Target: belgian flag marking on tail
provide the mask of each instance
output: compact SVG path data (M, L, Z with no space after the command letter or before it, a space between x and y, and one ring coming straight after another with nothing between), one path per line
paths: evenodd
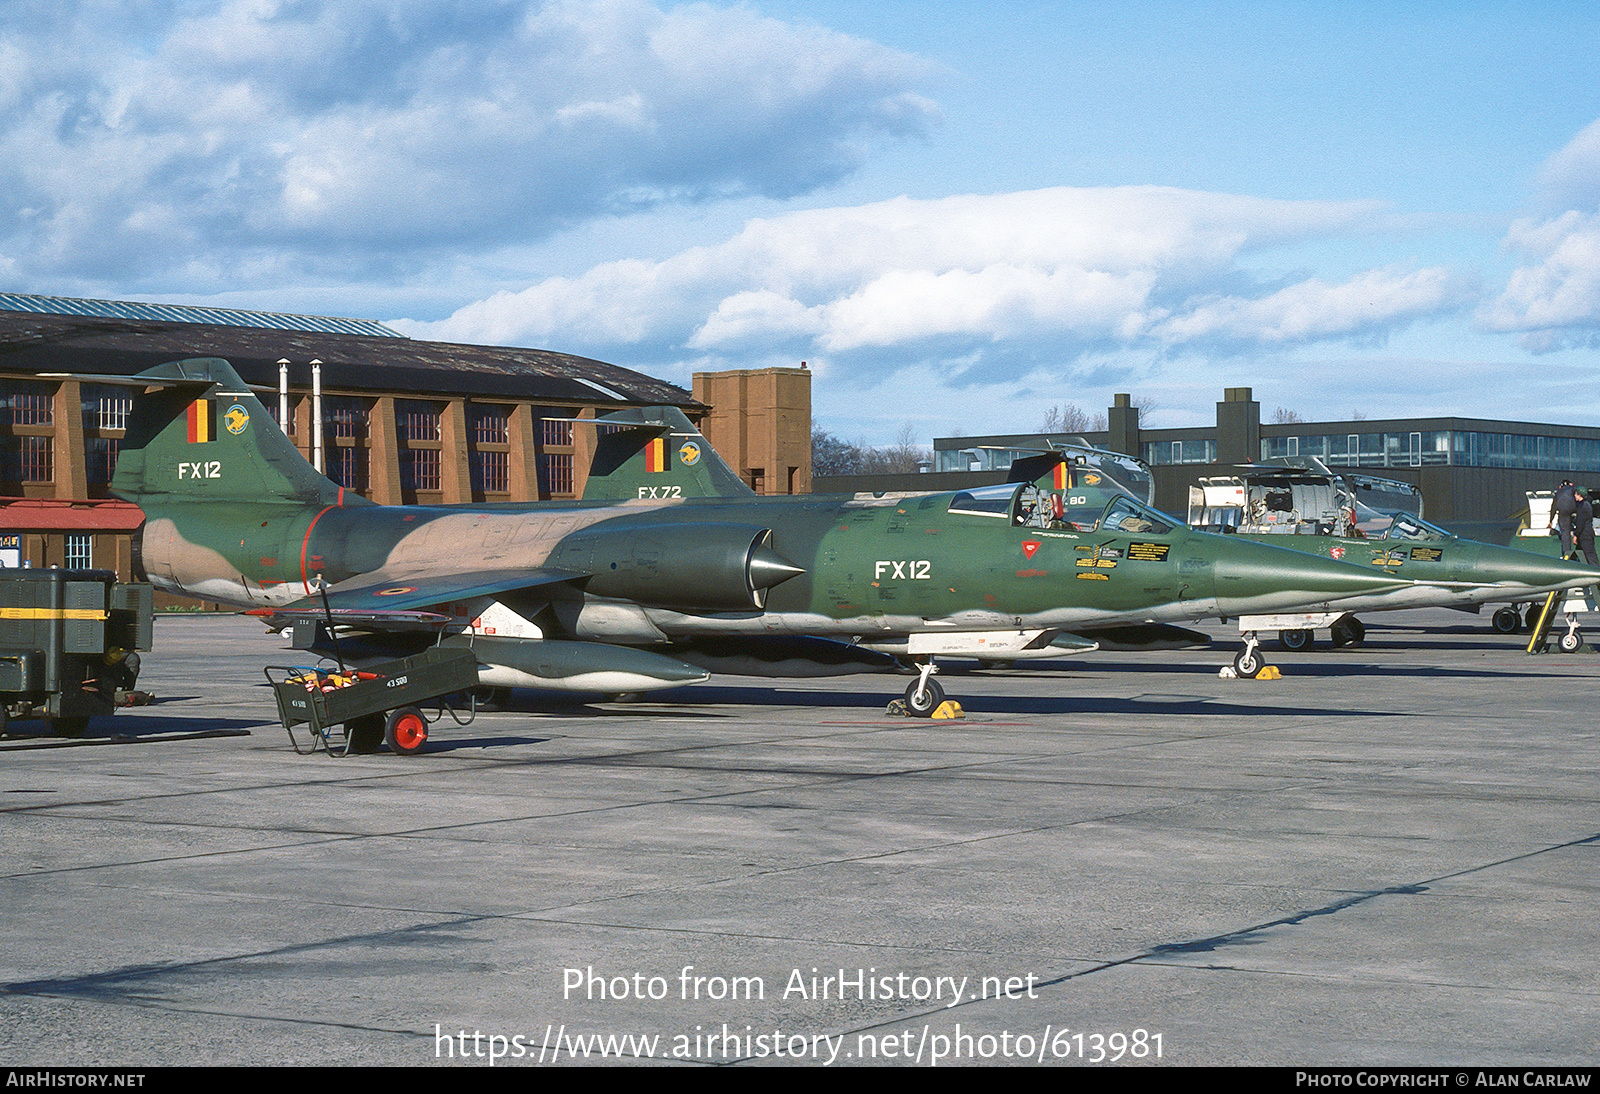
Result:
M215 408L210 399L198 399L188 407L187 436L188 443L200 443L214 441L216 436Z
M1070 485L1070 478L1068 466L1064 461L1055 465L1053 471L1052 488L1057 491L1067 490Z
M645 451L646 471L652 473L670 470L670 457L665 438L658 437L646 443Z

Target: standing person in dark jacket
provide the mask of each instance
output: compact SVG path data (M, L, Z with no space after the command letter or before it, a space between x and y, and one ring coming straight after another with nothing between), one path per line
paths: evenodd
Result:
M1552 522L1558 524L1562 545L1563 557L1571 558L1575 556L1574 545L1582 551L1589 565L1598 566L1593 527L1596 512L1594 504L1588 500L1583 489L1575 486L1569 481L1564 481L1556 493L1552 506Z

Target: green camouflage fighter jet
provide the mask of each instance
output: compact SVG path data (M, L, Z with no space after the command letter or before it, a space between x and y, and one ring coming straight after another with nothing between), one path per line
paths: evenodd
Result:
M921 661L919 676L905 691L912 713L930 714L944 697L931 675L936 656L1038 656L1068 627L1087 623L1156 622L1296 610L1327 610L1345 598L1408 586L1408 580L1238 539L1193 532L1128 497L1112 500L1091 530L1052 529L1028 525L1021 484L917 497L654 498L498 507L379 506L316 474L224 360L198 359L163 364L132 379L153 389L136 397L111 489L145 510L141 562L151 582L168 591L263 611L303 632L327 612L344 633L360 630L386 642L390 657L438 642L473 648L483 684L619 693L670 687L708 677L688 656L734 642L749 651L771 642L826 643L835 651L868 644L894 647Z

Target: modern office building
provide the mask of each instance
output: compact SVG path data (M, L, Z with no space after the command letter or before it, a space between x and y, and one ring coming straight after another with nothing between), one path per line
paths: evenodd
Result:
M1202 477L1228 474L1231 467L1272 457L1318 457L1331 467L1361 468L1379 476L1409 482L1421 488L1428 518L1458 525L1501 524L1525 506L1524 491L1551 488L1564 478L1600 484L1600 428L1454 417L1279 423L1264 423L1250 388L1231 388L1217 405L1215 426L1183 429L1145 429L1125 394L1107 411L1108 429L1082 434L1029 434L939 438L934 441L935 472L1003 473L1014 459L1047 446L1082 439L1094 445L1136 455L1153 466L1158 507L1182 515L1188 504L1188 488Z

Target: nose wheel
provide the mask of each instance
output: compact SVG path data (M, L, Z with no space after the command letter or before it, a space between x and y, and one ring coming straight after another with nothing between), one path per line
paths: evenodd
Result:
M931 677L936 670L931 657L927 662L921 665L918 680L908 686L904 695L904 702L908 714L917 717L930 717L945 699L945 694L941 685Z
M1252 679L1258 676L1264 666L1259 648L1260 644L1258 634L1252 631L1244 634L1245 647L1234 657L1233 668L1238 677Z

